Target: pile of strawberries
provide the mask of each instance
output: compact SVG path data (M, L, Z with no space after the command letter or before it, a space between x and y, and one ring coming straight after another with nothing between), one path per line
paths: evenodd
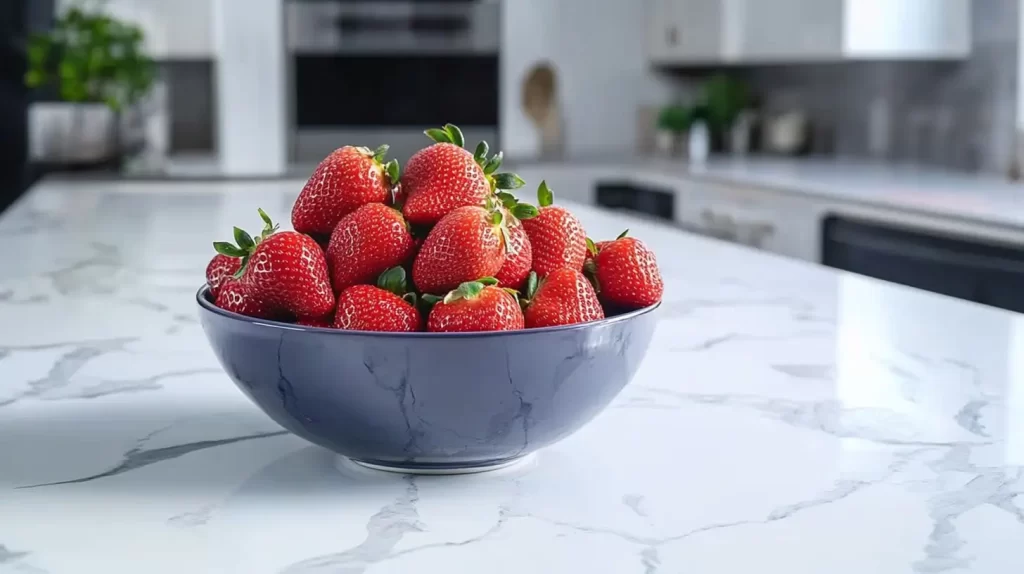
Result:
M468 152L461 131L452 124L425 132L435 143L413 155L400 176L398 161L385 162L388 146L373 149L346 146L335 151L318 166L292 207L292 231L279 231L262 208L258 211L265 225L257 238L236 227L233 242L215 242L216 255L206 269L207 282L217 307L252 317L337 329L408 332L425 330L437 332L512 330L572 324L602 319L607 315L649 306L660 301L664 287L653 253L639 240L625 236L595 243L588 238L579 220L564 207L553 205L552 191L541 181L538 192L539 207L519 202L510 192L525 185L516 174L497 172L502 162L502 152L489 157L486 141Z

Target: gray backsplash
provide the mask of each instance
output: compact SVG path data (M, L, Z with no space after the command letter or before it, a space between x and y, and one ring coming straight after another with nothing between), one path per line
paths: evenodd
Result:
M1018 0L972 0L973 51L968 60L955 62L876 61L826 64L739 67L726 70L747 79L766 112L793 108L807 110L813 125L812 152L860 158L873 157L882 149L879 159L935 165L962 170L1007 174L1014 170L1018 43L1019 39ZM882 147L870 145L871 117L888 117L888 130ZM687 71L676 71L686 77Z

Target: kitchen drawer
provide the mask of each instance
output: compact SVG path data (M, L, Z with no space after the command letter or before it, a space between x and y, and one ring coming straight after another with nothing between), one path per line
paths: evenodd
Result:
M795 198L763 190L741 188L710 183L690 181L682 184L677 192L676 222L690 231L763 250L805 260L816 260L818 256L818 219L812 206L799 198Z

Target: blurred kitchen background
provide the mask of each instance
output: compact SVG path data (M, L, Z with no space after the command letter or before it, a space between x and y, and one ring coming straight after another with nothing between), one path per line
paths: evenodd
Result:
M638 212L694 231L761 249L1018 310L1024 286L1024 185L1018 184L1024 164L1024 91L1022 84L1024 13L1018 0L3 0L0 4L0 147L0 188L6 205L41 177L139 180L303 179L320 159L340 144L390 145L401 161L425 143L421 130L448 122L459 124L471 142L484 138L530 181L545 176L569 199ZM112 85L114 105L84 88L77 93L52 79L62 75L69 28L103 37L96 50L114 55L100 74L84 61L71 62L84 86Z

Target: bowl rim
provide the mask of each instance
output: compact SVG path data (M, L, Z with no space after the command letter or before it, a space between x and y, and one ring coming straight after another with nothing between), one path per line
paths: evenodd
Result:
M308 326L274 320L255 318L222 309L213 304L206 296L210 291L209 285L203 285L196 293L197 302L202 310L219 315L230 320L245 322L258 326L291 331L303 331L338 336L346 336L353 335L375 337L421 339L444 339L474 337L520 336L532 334L562 332L580 330L627 321L652 312L661 306L661 301L647 307L595 321L558 326L508 331L436 332L401 332L349 330Z

